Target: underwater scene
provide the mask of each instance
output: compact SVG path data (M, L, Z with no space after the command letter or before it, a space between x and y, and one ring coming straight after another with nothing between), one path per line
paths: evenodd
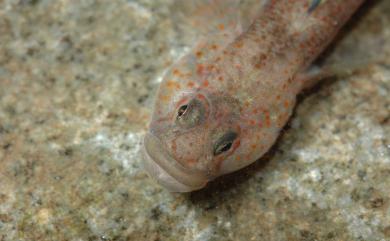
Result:
M259 241L318 241L327 240L390 241L390 0L296 0L0 0L0 241Z

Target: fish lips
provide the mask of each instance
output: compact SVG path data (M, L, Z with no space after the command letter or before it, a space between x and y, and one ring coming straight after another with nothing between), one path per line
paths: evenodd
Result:
M144 138L143 149L143 166L147 173L163 187L172 192L189 192L203 188L207 183L209 179L204 173L196 170L190 170L184 167L171 156L165 149L161 141L154 135L150 133L146 133Z

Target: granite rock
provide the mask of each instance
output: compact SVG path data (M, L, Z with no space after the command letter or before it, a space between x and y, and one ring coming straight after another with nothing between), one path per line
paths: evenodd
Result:
M198 30L190 27L188 19L190 15L180 11L174 0L119 0L115 1L93 0L74 1L68 0L1 0L0 8L0 240L126 240L149 241L184 240L188 241L269 240L390 240L390 1L368 1L352 20L320 61L337 64L348 70L326 80L309 92L301 95L294 115L278 141L269 153L252 165L240 171L218 179L202 190L187 194L171 194L152 181L142 169L140 150L155 92L164 70L193 44ZM251 8L257 1L251 0L241 5L243 12Z

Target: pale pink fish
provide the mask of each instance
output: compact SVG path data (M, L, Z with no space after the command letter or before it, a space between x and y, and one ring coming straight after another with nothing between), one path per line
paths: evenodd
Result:
M267 2L248 28L240 28L231 23L217 25L219 30L208 36L169 70L159 88L149 131L144 138L145 167L149 174L170 191L185 192L196 190L205 186L207 182L217 177L240 169L254 162L270 149L291 115L298 92L311 85L322 72L314 73L309 70L312 62L330 42L340 28L365 0L272 0ZM222 1L211 1L214 5Z

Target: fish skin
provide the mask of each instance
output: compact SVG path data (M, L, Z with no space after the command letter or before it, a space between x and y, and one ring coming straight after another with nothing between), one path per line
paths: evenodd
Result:
M159 88L153 114L148 133L159 142L160 147L152 149L145 144L146 153L163 151L176 163L164 164L164 170L181 184L186 183L188 189L178 189L167 187L172 191L190 191L201 188L203 184L191 186L191 178L180 180L178 172L185 172L189 177L193 174L196 180L204 179L204 184L219 176L243 168L260 158L273 144L291 115L299 92L312 84L306 71L314 60L330 42L339 30L361 4L365 0L328 0L314 6L310 0L270 0L249 28L240 32L232 25L218 25L219 31L202 39L194 49L172 66L165 76ZM159 177L154 177L161 183L165 182ZM217 155L218 150L225 150Z

